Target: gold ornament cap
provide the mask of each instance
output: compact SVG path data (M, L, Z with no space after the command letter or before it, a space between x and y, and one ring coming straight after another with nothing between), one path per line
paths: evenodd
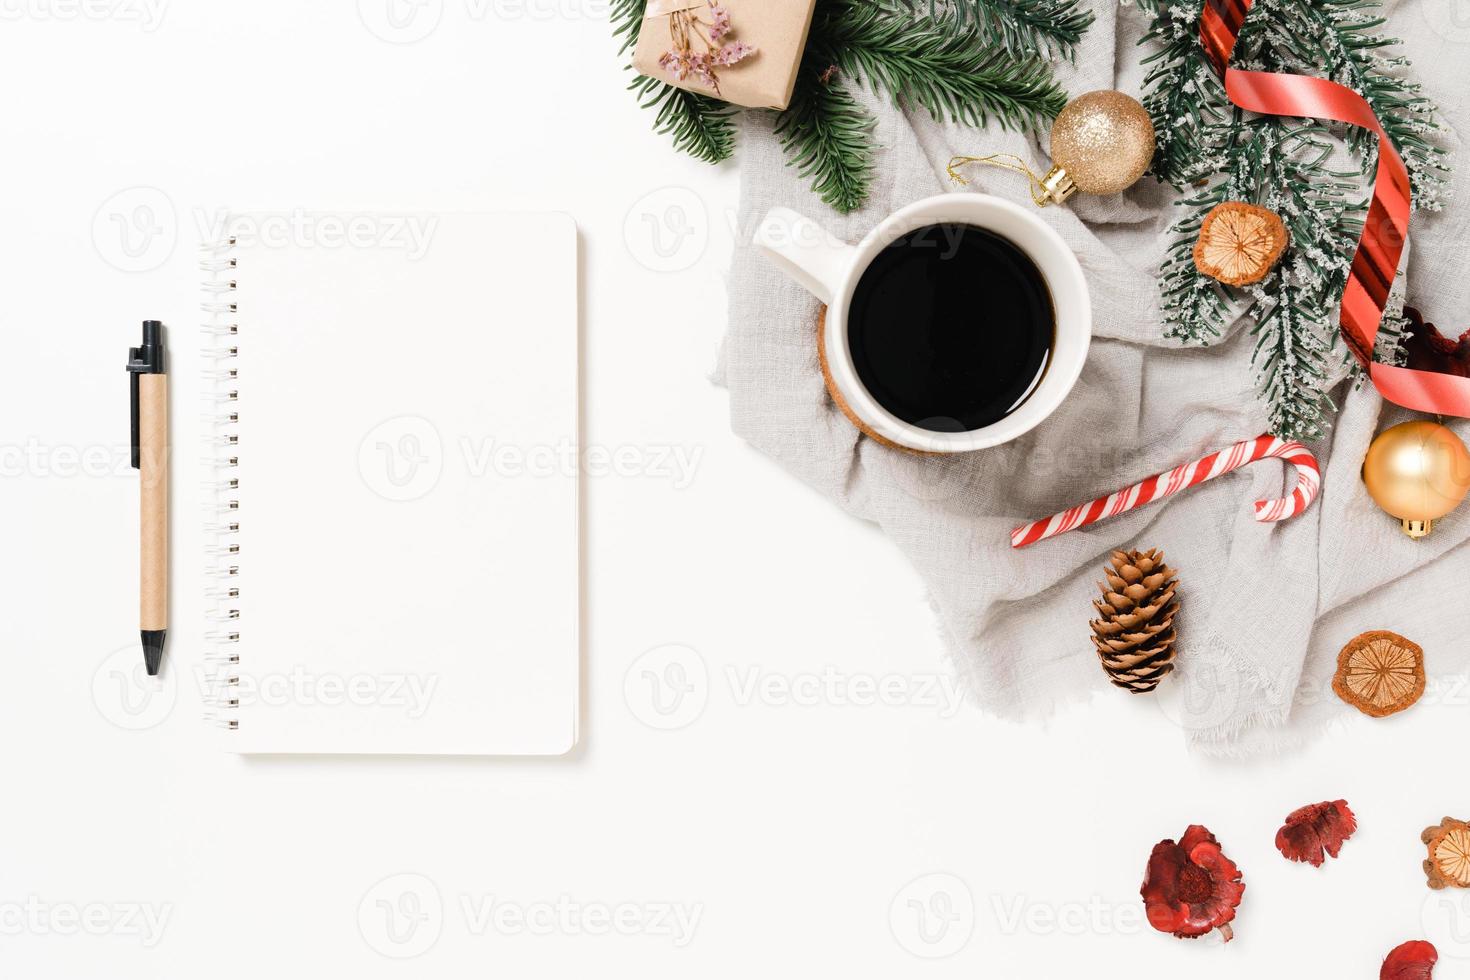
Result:
M1454 432L1442 424L1421 420L1396 425L1379 434L1370 446L1362 466L1362 478L1371 497L1387 513L1400 519L1405 533L1412 538L1422 538L1431 533L1434 521L1458 507L1470 491L1470 451Z
M1155 148L1155 133L1149 113L1136 99L1116 90L1097 90L1080 96L1068 103L1057 117L1050 132L1051 154L1055 166L1043 181L1052 202L1061 203L1076 190L1089 194L1105 195L1118 193L1135 183L1149 167Z
M1062 204L1076 192L1078 186L1065 169L1059 166L1053 166L1041 181L1041 187L1045 196L1051 203Z

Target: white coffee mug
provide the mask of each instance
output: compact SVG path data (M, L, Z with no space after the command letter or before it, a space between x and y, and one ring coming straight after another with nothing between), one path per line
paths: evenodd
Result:
M815 223L786 208L772 208L756 232L755 243L787 274L827 305L824 352L831 384L863 427L900 446L924 452L947 453L984 449L1015 439L1043 421L1061 404L1080 375L1091 340L1092 316L1088 289L1078 260L1059 235L1032 212L1001 198L970 192L946 194L920 200L892 214L855 246L838 240ZM1055 318L1054 343L1043 378L1029 397L1009 415L982 427L966 431L932 431L908 423L884 409L860 382L850 351L846 317L855 287L872 260L887 246L911 231L937 223L976 226L1009 240L1037 264L1050 292ZM976 304L984 304L985 296L977 291Z

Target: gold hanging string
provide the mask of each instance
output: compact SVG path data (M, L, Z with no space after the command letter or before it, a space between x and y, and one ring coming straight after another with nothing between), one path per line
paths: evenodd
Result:
M952 181L961 186L967 186L969 181L959 172L959 168L969 164L978 163L1010 170L1025 175L1030 183L1030 190L1033 201L1038 207L1045 207L1052 202L1041 177L1032 171L1022 159L1012 154L996 153L983 156L955 156L949 161L947 172Z

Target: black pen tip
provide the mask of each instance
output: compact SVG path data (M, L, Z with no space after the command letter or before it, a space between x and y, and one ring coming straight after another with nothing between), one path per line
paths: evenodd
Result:
M161 665L166 634L166 630L141 630L141 636L147 674L151 676L158 676Z

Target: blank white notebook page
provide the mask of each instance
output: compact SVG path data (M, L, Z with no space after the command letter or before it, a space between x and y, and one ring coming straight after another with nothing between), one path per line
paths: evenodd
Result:
M239 611L214 637L216 653L239 655L236 727L223 737L234 752L267 753L559 754L576 742L580 659L577 234L571 219L561 215L335 213L327 227L311 215L245 214L232 219L232 270L237 378L223 383L239 393L222 441L238 465L220 468L221 499L239 501L212 553L227 608Z

